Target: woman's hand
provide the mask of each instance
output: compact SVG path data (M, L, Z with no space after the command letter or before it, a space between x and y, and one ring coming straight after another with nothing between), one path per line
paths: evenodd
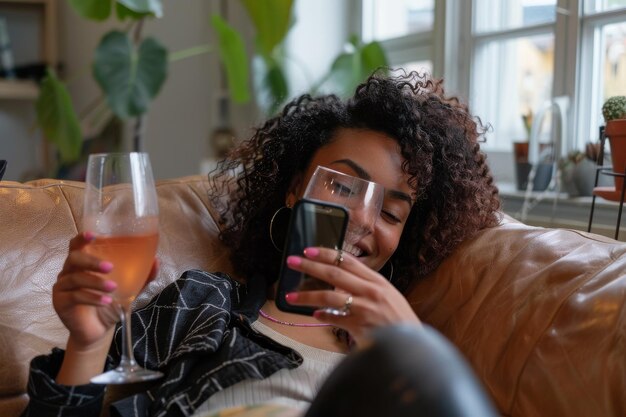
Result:
M293 256L288 257L287 263L290 268L302 272L326 282L333 286L336 290L303 291L287 294L287 301L292 304L322 306L341 311L351 295L352 301L346 316L338 316L322 309L316 311L313 315L321 321L333 324L348 331L359 346L365 343L371 329L381 326L400 323L414 323L419 326L421 323L403 295L384 277L361 262L356 257L342 251L343 260L338 266L336 262L338 253L333 249L315 247L304 250L305 257Z
M120 319L120 312L113 301L113 293L117 286L115 282L106 278L107 274L112 271L115 266L106 260L99 259L87 253L84 249L87 244L94 239L93 233L86 232L75 237L70 241L69 254L53 288L53 305L57 314L70 333L69 343L78 349L87 349L96 343L102 341L109 331ZM156 274L157 264L156 259L148 281Z
M70 241L69 254L53 288L53 305L59 317L70 333L62 365L56 377L56 383L67 385L80 385L88 383L92 377L102 372L106 356L113 337L114 326L120 318L121 310L113 302L113 293L117 286L115 282L105 277L116 267L106 260L99 259L87 253L84 249L94 238L94 233L86 232L75 237ZM147 283L156 276L158 264L155 258Z

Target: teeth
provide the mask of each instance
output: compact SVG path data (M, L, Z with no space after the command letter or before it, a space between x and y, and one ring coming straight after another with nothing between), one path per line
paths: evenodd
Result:
M348 243L344 242L342 250L347 252L357 257L361 256L364 252L359 248L355 246Z

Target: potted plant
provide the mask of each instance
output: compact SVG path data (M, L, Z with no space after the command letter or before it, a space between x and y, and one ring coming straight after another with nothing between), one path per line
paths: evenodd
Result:
M59 160L54 172L46 174L56 176L61 169L74 163L82 156L84 138L90 136L87 131L99 130L93 126L103 126L104 119L134 120L133 150L143 150L143 116L166 80L170 64L179 60L211 52L218 52L223 69L225 97L220 97L220 104L226 108L228 99L240 104L250 100L249 72L254 78L254 91L259 107L267 114L275 113L290 95L286 72L285 39L294 22L293 13L294 0L239 0L255 29L255 58L249 62L242 35L220 15L212 15L210 21L216 36L212 44L197 45L180 51L170 52L154 37L146 37L144 29L151 19L163 17L163 0L69 0L69 5L81 16L89 20L101 22L115 17L125 29L114 29L105 34L96 49L91 71L101 90L101 94L79 112L75 111L65 83L50 69L41 84L40 93L36 105L38 125L43 129L45 139L55 145ZM354 36L350 41L350 49L338 55L327 75L311 87L311 93L329 85L336 91L338 86L348 86L353 89L375 69L387 67L387 59L380 43L374 41L364 44ZM222 137L214 136L218 146L227 146L232 136L228 131L225 145ZM221 0L221 9L226 10L227 0Z
M613 172L622 174L626 173L626 96L612 96L602 105L602 112L605 122L605 134L609 140L611 152L612 168ZM614 177L615 187L615 191L612 200L619 200L624 179L624 177Z
M585 196L591 196L593 191L597 165L597 161L601 146L599 142L592 143L588 142L585 147L585 152L577 150L571 152L565 157L560 159L558 165L561 172L561 178L562 190L568 193L570 197ZM609 186L611 182L610 176L601 175L598 179L598 186Z

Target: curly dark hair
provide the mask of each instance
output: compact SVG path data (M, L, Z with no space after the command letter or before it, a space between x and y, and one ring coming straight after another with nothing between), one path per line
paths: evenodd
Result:
M428 75L413 73L394 76L374 74L358 87L353 97L345 101L334 95L315 97L304 95L288 103L279 115L269 119L227 157L211 175L211 197L220 209L221 239L231 250L231 260L236 274L246 278L261 273L272 283L278 275L282 255L273 247L269 235L269 224L274 212L285 204L285 198L294 177L304 172L316 151L333 140L336 130L344 128L368 129L384 133L397 141L404 159L402 168L409 176L409 183L416 199L404 229L397 249L391 259L394 266L394 285L403 292L412 280L429 274L463 241L471 237L479 230L499 223L499 197L479 142L485 131L483 126L456 97L445 96L441 80L432 79Z

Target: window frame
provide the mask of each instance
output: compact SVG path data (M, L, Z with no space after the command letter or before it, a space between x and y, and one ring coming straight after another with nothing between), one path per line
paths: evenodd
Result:
M391 68L396 68L407 62L415 61L430 60L433 65L433 75L440 78L444 73L444 48L446 28L446 4L451 0L435 0L434 5L434 12L433 29L428 31L418 32L398 37L378 41L384 49L387 55L388 63ZM363 38L363 0L352 0L352 8L355 12L352 16L350 24L354 32L359 33Z

